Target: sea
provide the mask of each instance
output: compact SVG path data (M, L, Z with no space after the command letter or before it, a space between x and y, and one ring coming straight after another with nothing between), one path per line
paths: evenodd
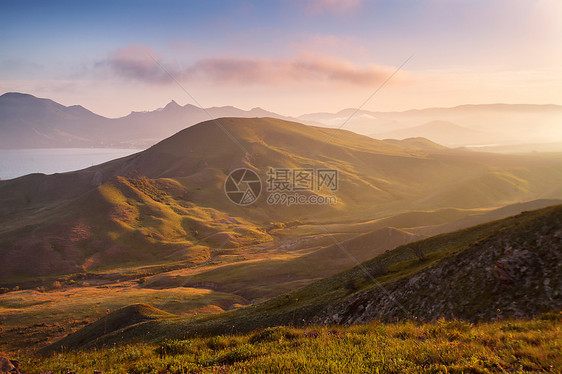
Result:
M89 148L56 148L48 149L44 148L42 149L0 149L0 179L11 179L33 173L40 173L49 174L73 171L82 169L136 153L142 151L142 149Z

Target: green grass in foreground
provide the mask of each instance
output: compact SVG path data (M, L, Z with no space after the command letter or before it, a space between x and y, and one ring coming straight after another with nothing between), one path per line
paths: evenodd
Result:
M100 370L106 373L188 373L289 372L312 373L451 373L532 372L560 373L562 368L562 318L554 312L532 320L516 320L476 324L456 320L422 324L407 322L392 324L374 323L349 327L312 327L302 328L280 327L270 328L243 335L228 335L180 340L167 340L159 344L133 344L83 352L58 353L45 358L30 357L22 360L22 368L40 372L66 373L72 371L79 373Z

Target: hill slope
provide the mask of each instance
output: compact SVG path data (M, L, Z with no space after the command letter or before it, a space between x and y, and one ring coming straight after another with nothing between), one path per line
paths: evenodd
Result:
M356 323L378 319L404 318L411 316L425 320L430 320L444 317L448 319L457 318L473 321L486 320L502 317L524 317L535 316L543 312L562 309L562 228L562 205L537 212L523 214L511 220L509 225L473 243L459 251L451 251L447 256L415 274L385 286L385 291L375 286L370 290L357 293L342 303L327 309L314 319L326 323ZM427 261L431 263L432 257L427 255ZM419 248L424 249L422 241Z
M0 182L0 260L11 262L18 256L22 262L0 275L4 279L29 276L46 275L127 265L150 264L154 261L183 261L187 264L208 259L217 250L273 241L265 227L272 222L292 222L297 217L309 223L373 219L409 210L492 207L544 197L562 197L562 171L562 158L556 155L534 156L494 155L429 147L410 146L409 142L388 143L345 131L313 127L271 118L252 119L222 118L219 126L212 120L185 129L143 152L80 171L46 176L37 174ZM337 199L335 204L272 205L266 201L269 193L266 189L269 168L321 168L338 169L340 187L333 194ZM247 207L232 204L224 193L224 182L229 172L240 167L252 168L261 178L264 192L258 201ZM306 196L332 194L324 189L299 191Z
M281 327L269 328L245 334L230 334L223 336L184 338L149 344L118 345L97 350L67 351L44 357L33 356L21 360L21 368L43 368L53 372L65 372L70 367L77 371L88 372L94 367L105 372L184 372L213 373L218 372L289 373L307 372L312 373L397 373L412 374L433 372L464 373L516 372L521 373L555 373L562 364L562 356L559 349L562 338L560 333L561 321L556 314L550 313L531 320L511 320L473 324L462 321L439 320L433 323L406 322L398 323L374 322L366 325L348 326L329 326Z
M365 322L376 319L391 320L397 318L431 320L443 317L476 321L510 317L524 317L562 308L562 279L560 270L562 253L562 205L522 214L449 234L445 234L402 246L349 270L266 302L218 315L187 319L175 318L158 319L132 326L118 328L104 337L104 342L159 341L165 338L184 338L188 336L222 334L229 332L245 332L267 326L312 323L338 323L343 324ZM94 346L100 342L94 338L87 343L73 344L89 331L85 328L47 348L50 352L61 347L81 348Z

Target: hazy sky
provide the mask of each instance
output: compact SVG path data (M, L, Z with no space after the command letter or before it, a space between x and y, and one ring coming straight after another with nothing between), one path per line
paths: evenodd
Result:
M414 56L364 108L371 110L399 110L432 106L451 106L468 103L562 103L562 0L275 0L216 1L143 0L129 1L56 1L0 0L0 93L18 91L53 99L65 105L80 104L99 114L114 117L126 115L133 110L152 110L163 106L172 99L181 104L193 102L176 80L204 107L232 105L246 109L258 106L288 115L319 111L335 111L359 105L410 56Z

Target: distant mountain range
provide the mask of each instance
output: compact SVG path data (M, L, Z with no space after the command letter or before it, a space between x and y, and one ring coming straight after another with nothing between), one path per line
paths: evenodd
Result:
M459 126L453 123L446 121L432 121L422 125L394 131L372 135L375 137L394 139L403 139L417 137L430 139L440 144L444 144L450 146L464 146L468 144L485 144L494 138L494 134L490 134L485 132L474 130Z
M28 94L16 93L6 93L0 97L0 149L35 148L88 147L145 148L185 128L208 119L222 117L256 117L289 118L258 108L247 111L229 106L202 109L190 104L181 106L173 100L163 108L146 112L133 112L124 117L112 119L97 115L81 106L64 106L48 99L42 99Z
M396 112L375 112L363 110L347 109L334 113L312 113L293 118L258 108L244 110L229 106L203 109L189 104L182 106L173 101L164 107L153 111L131 113L124 117L112 119L95 114L81 106L64 106L48 99L41 99L24 93L6 93L0 97L0 149L85 147L145 148L187 127L211 118L228 117L241 117L245 118L266 117L296 121L315 126L344 129L379 139L393 138L398 139L421 137L449 147L476 145L497 146L536 143L531 146L514 148L528 150L562 151L562 106L552 105L510 105L506 104L466 105L450 108L434 108ZM540 143L552 143L547 147L542 147ZM494 147L485 149L494 152Z
M334 113L316 113L299 116L298 120L304 123L338 128L345 123L344 129L379 139L390 138L403 139L413 137L424 137L440 144L451 147L474 145L503 145L562 142L562 106L554 105L485 104L481 105L465 105L449 108L432 108L399 112L376 112L361 110L355 113L355 109L347 109ZM562 151L562 147L549 146L546 151ZM522 147L526 149L542 150L535 144L534 147Z

